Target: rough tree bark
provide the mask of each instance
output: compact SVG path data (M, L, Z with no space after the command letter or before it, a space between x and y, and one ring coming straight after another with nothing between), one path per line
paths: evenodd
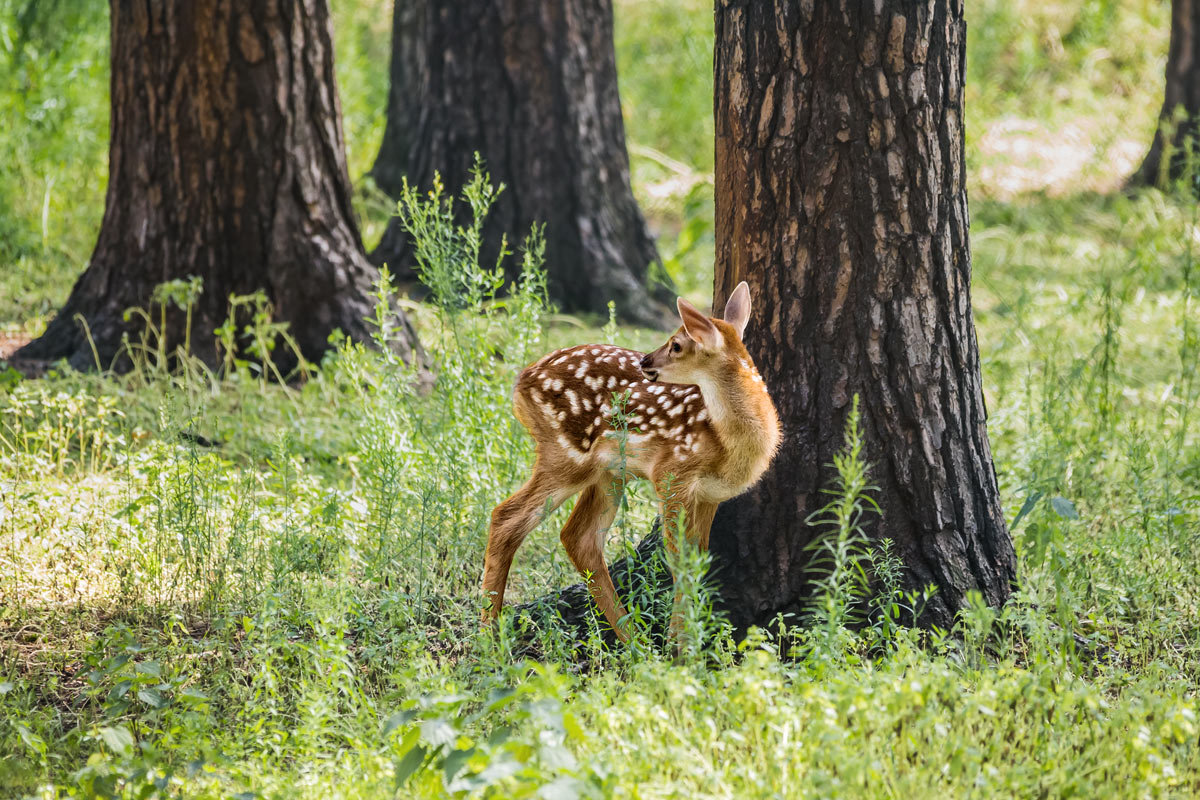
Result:
M1156 185L1165 177L1172 180L1179 178L1185 167L1184 141L1191 139L1196 149L1200 152L1200 0L1172 0L1172 17L1170 39L1165 75L1164 101L1159 116L1159 124L1150 148L1140 167L1130 178L1130 185ZM1168 149L1168 132L1171 156L1169 163L1164 165L1163 158Z
M844 425L854 395L860 396L866 456L882 514L869 525L869 535L894 541L910 587L936 584L937 593L921 622L949 627L971 589L996 606L1007 600L1015 574L1015 556L1001 508L989 444L969 288L971 274L962 120L965 35L962 0L811 3L794 1L773 4L718 2L716 17L716 306L720 308L739 280L748 280L757 308L745 341L771 391L785 426L785 442L769 473L752 491L721 506L710 538L724 603L737 627L800 608L807 596L813 530L805 520L829 501L820 491L833 485L832 457L842 448Z
M91 261L45 334L15 354L23 361L66 359L77 369L94 367L95 358L75 315L83 315L104 368L118 355L122 336L133 326L122 318L127 308L147 305L156 284L193 275L204 279L203 293L194 312L192 340L196 354L213 363L217 353L210 333L226 318L229 294L264 290L307 358L318 359L335 327L357 340L370 336L364 318L373 306L368 294L376 273L363 252L352 209L334 73L330 21L326 0L168 0L111 0L112 45L110 175L102 225ZM167 333L171 347L183 340L183 314L171 315ZM411 356L418 342L403 317L401 349Z
M629 321L662 326L666 317L664 287L647 288L650 267L659 257L631 191L628 158L617 88L610 0L398 0L395 4L390 88L385 135L372 173L381 189L397 198L405 177L414 187L429 188L436 172L454 196L467 181L476 151L482 156L492 180L508 186L493 208L486 227L486 252L496 253L502 233L522 237L536 221L544 223L550 296L566 311L606 312L608 300L615 300L619 314ZM405 279L414 279L406 233L394 219L371 257Z
M785 430L782 449L761 483L719 508L710 539L720 603L738 630L803 610L810 593L812 552L806 549L818 532L806 520L829 501L821 491L834 485L832 458L843 446L844 426L854 395L859 395L866 455L882 516L869 517L869 535L893 539L911 589L934 584L938 591L919 622L948 628L972 589L994 606L1005 602L1015 577L1015 555L1002 513L989 445L969 290L970 268L962 111L965 30L961 0L941 0L919 5L892 0L872 4L791 0L774 4L718 1L716 9L716 310L741 279L749 282L755 305L745 341L772 394ZM585 592L575 587L556 601L561 614L571 623L587 617ZM620 590L655 577L635 561L614 568Z

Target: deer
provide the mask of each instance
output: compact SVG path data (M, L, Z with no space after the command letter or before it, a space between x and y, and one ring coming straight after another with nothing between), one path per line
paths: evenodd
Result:
M748 490L764 474L780 445L781 433L777 413L764 383L741 339L751 315L750 289L743 280L728 299L722 320L708 317L681 296L676 303L682 324L660 348L647 354L611 345L587 344L554 351L525 368L518 376L513 395L514 413L535 441L535 458L530 478L492 511L483 574L484 626L492 625L500 614L513 557L526 536L567 499L580 496L559 536L569 558L588 583L590 594L622 643L630 637L622 622L627 613L618 596L603 556L604 539L615 518L626 474L650 480L658 494L665 545L675 551L677 535L705 551L717 505ZM677 590L671 632L676 630L680 597ZM684 531L674 522L682 518Z

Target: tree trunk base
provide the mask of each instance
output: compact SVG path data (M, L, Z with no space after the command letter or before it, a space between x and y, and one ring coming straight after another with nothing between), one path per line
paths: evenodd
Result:
M667 564L657 519L652 529L638 544L633 554L620 559L610 565L609 569L619 595L628 607L649 608L669 608L673 582ZM576 648L582 647L598 631L605 644L616 645L618 641L584 583L576 583L557 592L514 607L517 615L526 616L541 630L560 628L569 632ZM663 639L666 633L666 615L657 614L651 636Z

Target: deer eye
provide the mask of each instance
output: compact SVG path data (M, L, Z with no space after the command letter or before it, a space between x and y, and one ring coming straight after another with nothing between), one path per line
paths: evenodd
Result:
M676 353L681 352L682 348L680 344L676 341L673 341L671 347L671 352Z

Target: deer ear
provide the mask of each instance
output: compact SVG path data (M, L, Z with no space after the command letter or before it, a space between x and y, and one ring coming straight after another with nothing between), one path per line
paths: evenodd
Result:
M677 309L682 320L684 329L688 337L704 348L713 349L718 349L722 344L720 333L710 319L686 300L681 297L677 299Z
M751 313L751 300L748 286L746 282L742 281L737 286L727 301L724 313L724 321L732 326L737 331L738 337L742 338L743 334Z

